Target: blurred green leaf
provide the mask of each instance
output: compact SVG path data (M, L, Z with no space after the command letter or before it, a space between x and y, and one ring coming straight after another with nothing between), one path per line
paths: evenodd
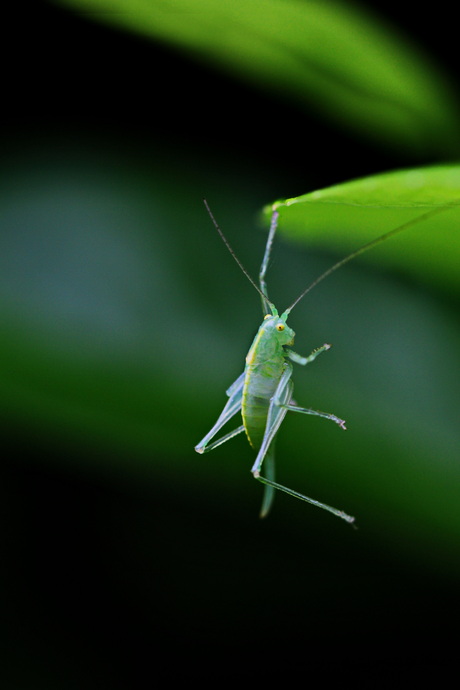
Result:
M219 0L60 0L60 4L72 6L92 19L110 23L173 44L199 59L203 59L263 88L285 94L363 135L409 150L446 156L458 149L458 112L443 78L425 57L391 27L387 26L361 7L339 2L322 3L311 0L233 0L227 3ZM303 132L286 136L273 132L277 145L295 146L296 136L306 136Z
M286 236L304 244L352 251L376 237L413 221L407 229L363 255L363 260L373 263L385 263L423 282L431 281L449 291L460 289L460 275L458 269L460 262L460 165L444 165L385 173L348 182L275 203L264 210L265 220L269 221L274 206L280 213L279 228Z

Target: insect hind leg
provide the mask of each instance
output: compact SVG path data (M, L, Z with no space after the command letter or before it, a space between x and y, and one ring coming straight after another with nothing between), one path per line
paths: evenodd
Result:
M355 518L345 513L345 512L306 496L302 494L259 475L254 474L255 478L266 485L282 491L294 497L309 503L317 507L321 508L350 523L354 523Z
M342 423L344 421L326 413L318 413L318 411L308 410L289 404L292 398L293 386L291 379L292 367L291 363L286 363L285 370L281 378L275 395L270 404L264 437L257 458L251 471L255 479L267 486L284 492L303 501L327 511L349 523L353 523L355 518L340 510L311 498L276 482L270 477L264 477L260 473L265 457L274 450L271 447L277 432L288 410L299 411L310 414L318 414Z

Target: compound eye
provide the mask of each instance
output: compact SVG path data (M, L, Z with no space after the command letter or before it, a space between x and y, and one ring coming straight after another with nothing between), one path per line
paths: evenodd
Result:
M285 327L286 326L282 323L278 323L276 327L276 329L279 333L280 332L284 331Z

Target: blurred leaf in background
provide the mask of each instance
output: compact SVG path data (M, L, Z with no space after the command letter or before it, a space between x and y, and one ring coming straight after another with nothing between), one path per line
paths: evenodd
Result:
M449 74L446 12L435 12L417 35L438 37L424 52L359 5L303 2L101 2L69 2L23 5L10 29L32 59L5 71L0 170L0 402L5 453L1 482L5 555L5 616L9 645L3 670L13 668L11 687L134 687L132 669L148 667L170 679L167 650L190 658L210 675L212 651L236 658L235 644L252 651L262 629L277 653L322 655L367 658L369 638L376 641L375 655L405 654L407 639L423 642L451 633L459 570L458 293L458 208L432 216L330 276L300 303L291 317L299 353L331 341L333 349L305 371L295 371L298 404L332 411L347 420L347 434L320 419L285 418L278 443L278 477L286 485L357 515L359 532L287 496L277 496L272 516L262 524L257 518L262 489L250 476L253 455L242 437L203 458L192 451L225 403L225 390L243 369L245 354L261 319L260 300L222 245L201 203L204 196L245 267L257 277L266 237L262 209L279 198L281 221L267 280L271 298L282 309L342 255L428 210L459 200L456 68Z
M358 130L360 135L377 139L387 145L404 147L427 154L450 154L459 150L458 106L443 75L429 59L363 6L337 1L324 3L313 0L239 0L160 0L59 0L60 4L68 5L100 21L107 22L176 46L198 60L204 60L262 88L279 91L280 96L296 99L309 109L313 108L344 126ZM281 145L295 145L296 135L288 137L273 135Z

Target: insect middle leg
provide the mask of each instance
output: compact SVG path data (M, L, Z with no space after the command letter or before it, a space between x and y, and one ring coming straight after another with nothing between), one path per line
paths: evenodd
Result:
M241 404L244 379L244 372L229 388L226 392L229 398L223 410L215 424L208 433L195 447L196 452L201 454L210 451L244 431L244 426L242 425L212 443L208 443L226 423L241 410Z
M280 407L287 407L288 410L316 416L320 416L331 420L338 424L342 428L346 430L345 421L332 414L319 411L308 408L304 408L297 406L292 400L288 403L283 402L281 395L277 392L274 399ZM325 351L329 350L331 346L328 344L324 344L324 345L315 349L308 357L304 357L291 350L287 350L286 354L292 361L301 365L305 365L312 362L320 354ZM282 384L282 379L280 382L280 388Z

